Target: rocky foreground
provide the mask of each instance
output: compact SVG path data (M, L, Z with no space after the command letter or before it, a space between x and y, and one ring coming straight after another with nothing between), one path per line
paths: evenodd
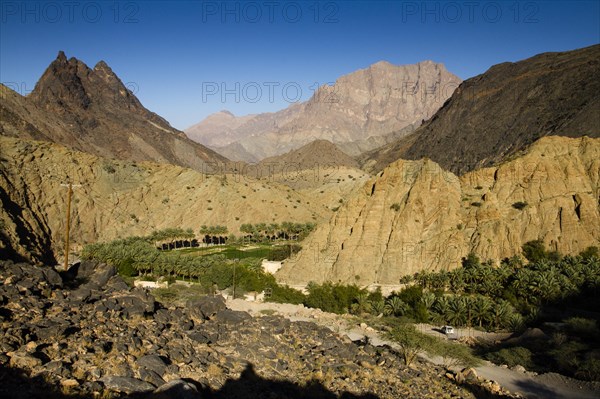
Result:
M475 387L461 386L446 378L444 369L421 362L410 368L404 367L399 356L390 348L377 348L367 344L358 345L324 327L308 322L293 322L278 316L251 317L248 313L227 309L222 297L207 297L189 301L186 306L165 308L144 290L129 288L110 266L86 263L61 275L52 269L9 262L0 263L0 321L2 328L0 343L0 398L68 397L229 398L467 398L482 397Z

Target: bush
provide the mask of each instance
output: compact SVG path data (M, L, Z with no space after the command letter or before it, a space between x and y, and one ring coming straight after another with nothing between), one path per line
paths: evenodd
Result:
M120 262L117 268L118 274L125 277L133 277L137 275L137 271L135 269L133 265L134 264L134 260L130 258L129 258Z
M428 335L418 332L412 324L402 324L393 328L388 334L389 338L398 344L399 348L399 352L403 358L406 365L410 366L417 356L421 353L425 352L434 353L439 352L439 346L441 341Z
M532 352L527 348L518 346L518 347L509 348L505 348L498 351L486 354L486 359L491 361L497 364L505 364L509 366L509 367L513 367L517 365L521 365L527 369L531 369L533 365L532 360Z
M518 210L521 210L528 206L528 203L526 202L519 201L512 204L512 207Z
M579 317L573 317L566 320L565 321L567 329L574 334L583 338L589 339L600 338L599 330L596 321L592 319L588 319Z
M600 359L591 357L587 359L580 365L575 374L576 377L584 380L593 381L600 381Z
M365 294L367 290L361 289L355 285L349 285L335 284L328 282L320 285L310 282L307 287L309 292L304 304L309 307L318 308L324 311L341 314L349 312L352 302L361 294Z
M300 245L294 244L293 245L277 246L272 249L267 257L268 260L273 261L281 261L290 257L294 254L298 253L302 248Z
M546 252L544 243L540 240L534 240L526 243L522 246L523 254L528 261L533 262L537 262L546 259Z
M276 284L272 288L272 292L271 297L266 299L267 301L272 302L282 303L301 304L306 300L306 296L300 291L290 287Z
M391 205L390 208L391 209L397 212L399 211L401 207L399 203L395 203Z

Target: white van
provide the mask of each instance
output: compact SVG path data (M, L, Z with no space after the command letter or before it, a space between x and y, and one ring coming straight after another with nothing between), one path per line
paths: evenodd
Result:
M443 326L441 330L442 330L443 333L447 335L454 334L454 328L451 326Z

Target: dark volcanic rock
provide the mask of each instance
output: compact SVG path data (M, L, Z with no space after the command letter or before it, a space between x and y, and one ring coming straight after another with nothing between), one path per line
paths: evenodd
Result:
M215 316L215 321L220 323L231 324L239 324L244 322L252 318L250 314L246 312L240 311L236 311L228 309L225 309L218 312Z
M109 376L102 379L102 381L107 388L113 391L127 393L125 394L141 393L153 391L155 388L152 384L138 379L129 377L113 376Z
M201 399L202 397L198 392L196 386L190 383L180 379L174 380L161 386L154 391L152 397L154 399Z
M190 300L186 303L186 306L189 310L191 315L195 316L199 319L208 319L226 308L225 299L221 296L209 296L201 298Z
M435 366L415 364L418 374L402 367L398 356L390 350L355 345L326 328L307 322L292 322L280 316L251 317L248 313L226 309L222 298L210 297L188 303L191 308L172 307L155 310L154 298L145 291L126 287L117 291L105 276L92 282L95 272L88 276L88 291L95 302L79 301L68 288L56 288L49 297L37 288L47 285L45 274L33 266L0 262L0 295L5 307L14 311L10 322L0 322L0 397L38 398L53 397L55 387L74 393L75 397L196 398L212 397L217 398L316 398L355 397L361 399L412 397L438 397L443 393L453 397L474 398L470 393L439 377L441 370ZM23 296L15 286L22 281L28 281L29 293ZM190 314L195 312L202 320L190 321ZM137 314L145 317L130 317Z
M164 361L160 356L156 355L146 355L136 360L136 363L141 367L143 367L156 373L161 376L165 373L165 370L167 366L167 362Z

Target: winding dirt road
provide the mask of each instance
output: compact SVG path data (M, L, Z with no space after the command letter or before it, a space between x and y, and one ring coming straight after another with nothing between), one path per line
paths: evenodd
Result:
M501 367L485 361L484 364L475 369L478 375L486 379L498 382L504 388L514 393L518 393L528 399L600 399L600 384L596 384L579 381L558 374L552 373L537 375ZM328 327L333 331L346 336L355 341L368 337L370 343L376 346L387 345L391 347L396 347L394 343L383 338L378 331L368 327L364 328L355 324L348 315L340 315L323 312L317 309L306 308L301 305L250 302L239 299L233 300L229 299L226 304L230 309L245 311L255 315L259 315L273 312L294 321L310 321ZM442 337L443 335L435 331L433 327L428 325L416 325L419 330ZM441 358L423 357L429 361L440 365L443 363ZM466 330L459 330L458 335L467 335ZM475 333L471 331L470 335L487 333Z

